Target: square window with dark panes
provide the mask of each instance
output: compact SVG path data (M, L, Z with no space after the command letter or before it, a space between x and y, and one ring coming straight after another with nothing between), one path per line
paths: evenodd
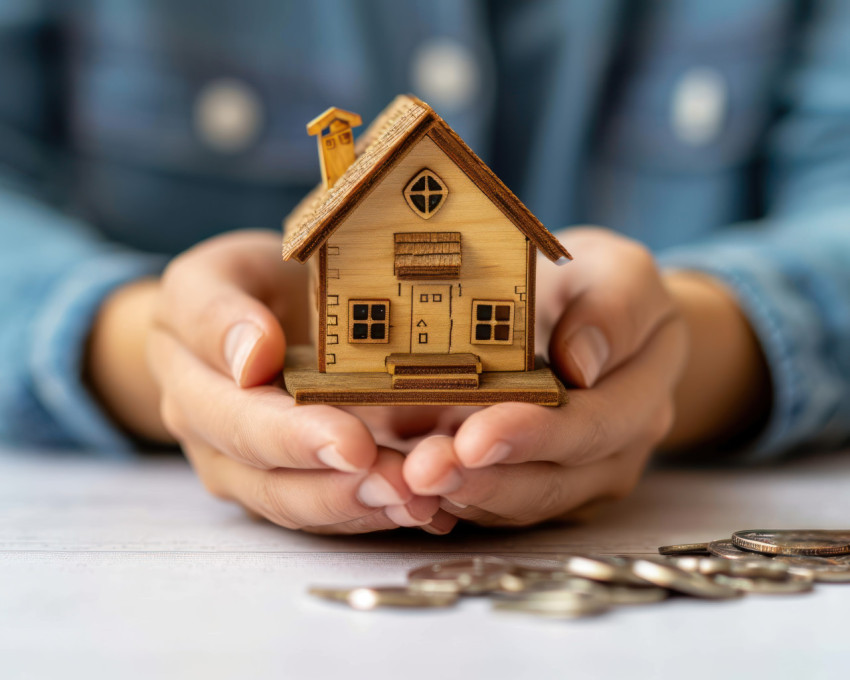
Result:
M472 342L476 344L511 345L513 341L514 301L488 301L474 300L472 304Z
M350 343L385 343L389 341L389 300L349 300L349 334L348 338Z

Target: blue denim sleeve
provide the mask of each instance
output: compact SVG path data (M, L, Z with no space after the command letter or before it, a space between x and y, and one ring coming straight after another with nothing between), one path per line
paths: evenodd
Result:
M770 367L774 393L772 414L766 429L745 455L755 460L805 447L836 447L850 441L850 3L839 0L819 3L803 45L800 66L787 81L787 113L777 124L771 138L769 201L767 217L757 222L732 226L713 240L661 253L664 266L701 270L723 281L735 293L761 343Z
M58 196L47 187L56 186L57 170L63 164L52 143L50 64L44 53L51 21L41 4L25 0L6 0L0 4L0 321L0 441L22 444L83 447L95 451L129 451L131 441L113 426L86 388L83 375L83 360L88 332L102 300L114 288L126 282L155 272L163 265L158 258L119 248L101 238L95 231L56 208Z
M88 334L102 300L119 285L156 272L163 266L160 258L119 248L99 239L84 226L22 193L0 188L0 319L0 435L0 439L10 443L78 447L99 451L128 451L132 446L130 440L112 424L85 385L83 373L84 352Z

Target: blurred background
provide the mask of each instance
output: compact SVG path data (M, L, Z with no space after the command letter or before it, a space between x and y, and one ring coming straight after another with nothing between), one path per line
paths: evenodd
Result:
M310 2L153 0L4 0L0 9L0 162L111 238L133 247L172 254L214 233L244 226L274 227L319 177L314 140L305 134L304 124L331 104L372 119L397 93L412 92L432 105L551 229L579 221L614 227L653 245L688 242L720 225L753 216L763 209L758 179L766 126L782 108L779 88L804 3L779 0L654 2L650 0L315 0Z

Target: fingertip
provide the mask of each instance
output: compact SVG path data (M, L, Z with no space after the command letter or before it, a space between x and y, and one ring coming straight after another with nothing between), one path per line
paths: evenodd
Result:
M358 487L357 497L365 506L374 507L403 506L413 499L414 495L403 477L402 468L404 460L401 454L390 449L378 447L375 460L368 473Z
M283 368L286 346L284 333L277 322L264 323L262 329L259 324L248 321L239 323L229 330L225 342L225 358L238 385L243 388L247 388L270 383L279 376Z
M452 437L437 435L428 438L419 443L405 458L403 471L405 480L413 492L422 495L439 495L456 491L462 484L462 478L454 451Z
M458 518L443 510L439 509L433 517L430 523L421 527L425 532L435 535L448 535L458 523Z
M467 419L456 434L454 440L454 447L458 461L467 469L477 469L501 462L513 452L513 445L506 436L505 430L510 428L515 419L515 410L522 406L518 404L498 404L476 414Z
M352 473L364 472L367 468L362 468L355 465L350 462L341 454L337 445L333 443L321 447L316 453L316 456L319 461L328 467L338 471Z
M569 386L584 388L591 387L574 361L568 349L567 340L553 336L552 342L550 343L549 358L551 365L555 372L561 380Z
M610 355L609 345L602 331L594 326L585 326L567 336L560 327L554 331L550 342L549 355L550 361L558 375L568 384L583 388L590 388L596 383Z
M379 454L378 447L370 431L360 419L353 415L330 406L308 407L329 411L334 423L329 441L318 450L317 455L321 462L341 470L351 472L364 472L372 468L377 463Z
M401 526L410 527L420 527L430 524L439 510L439 500L437 497L415 496L412 500L402 505L396 505L385 507L385 515L392 521Z

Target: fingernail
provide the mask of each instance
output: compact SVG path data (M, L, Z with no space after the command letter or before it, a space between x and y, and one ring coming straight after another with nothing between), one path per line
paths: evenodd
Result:
M444 497L442 501L444 501L447 506L456 508L457 509L464 509L469 506L466 504L460 503Z
M434 528L432 524L431 524L421 526L421 529L430 534L437 535L446 535L450 533L451 529L447 530L441 530Z
M377 473L372 473L366 477L359 487L357 494L357 498L365 505L371 507L398 506L405 502L396 489L383 477Z
M422 526L421 528L429 534L438 535L446 535L450 533L457 522L451 521L452 522L447 521L442 518L435 517L430 523Z
M488 466L499 462L505 459L510 454L512 447L507 443L503 441L497 441L478 462L477 462L467 467L479 468Z
M230 368L232 374L237 383L241 384L243 374L247 361L263 333L257 326L249 322L240 322L233 326L228 332L225 339L224 348L225 358Z
M344 472L362 472L363 468L358 468L345 459L339 452L335 445L330 444L323 447L317 451L316 455L319 461L331 468Z
M589 326L581 329L571 336L566 343L569 356L581 374L586 386L590 387L596 382L602 369L610 354L610 348L604 335L598 327Z
M463 480L460 472L453 465L439 480L428 487L427 491L427 495L439 495L456 492L461 487Z
M410 512L406 505L401 504L399 505L391 505L385 508L384 511L388 518L400 526L411 527L423 526L431 523L432 518L420 519L415 518Z
M429 524L423 526L422 529L426 532L437 535L445 535L451 532L458 522L458 519L452 515L444 511L438 511L431 520Z

